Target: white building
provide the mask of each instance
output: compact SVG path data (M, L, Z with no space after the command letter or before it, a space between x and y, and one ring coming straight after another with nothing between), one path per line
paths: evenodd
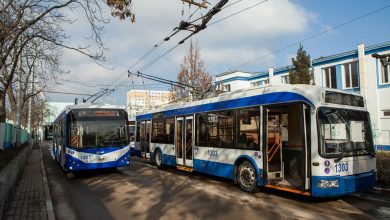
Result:
M52 124L59 115L65 108L68 105L74 105L74 103L60 102L46 102L45 111L43 121L43 125L39 130L39 135L38 133L40 140L42 140L47 139L49 135L52 131Z
M390 42L380 44L366 47L364 44L359 44L355 50L345 52L329 56L317 58L312 61L312 66L314 74L314 84L321 86L335 88L346 91L363 94L366 98L366 104L371 116L371 121L374 132L374 140L377 145L378 149L383 149L390 150L390 69L388 64L390 61ZM289 83L289 70L294 66L287 66L280 68L270 68L266 71L251 73L236 71L223 73L216 76L215 82L219 89L230 91L259 86L267 84L278 84Z
M131 90L127 92L127 105L126 109L130 118L135 118L135 116L138 112L142 112L142 111L155 108L168 103L170 102L172 97L172 93L170 91L150 90Z

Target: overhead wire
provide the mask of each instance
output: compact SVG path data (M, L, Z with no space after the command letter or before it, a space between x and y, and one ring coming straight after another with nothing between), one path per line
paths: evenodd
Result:
M69 95L80 95L87 96L91 96L91 94L80 93L66 92L57 91L47 90L43 90L43 92L50 93L66 94Z
M245 66L256 61L258 61L273 54L275 54L292 47L307 41L311 40L327 33L334 30L359 20L383 10L390 7L390 4L383 7L374 10L357 17L356 17L338 25L323 31L310 36L304 39L288 45L261 56L249 61L239 65L233 67L230 69L235 69L240 67Z
M218 20L213 22L208 25L209 26L213 25L222 21L236 15L248 10L253 8L257 6L265 3L269 1L270 0L264 0L264 1L257 3L241 10L234 13Z

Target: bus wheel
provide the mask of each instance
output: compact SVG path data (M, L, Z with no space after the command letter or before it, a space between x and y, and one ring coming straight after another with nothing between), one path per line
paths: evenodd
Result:
M156 150L155 153L155 163L157 168L161 169L163 165L162 164L162 156L160 150Z
M254 167L250 162L246 161L244 161L239 165L237 175L237 179L240 189L244 190L243 191L252 193L257 191L257 184L256 171Z

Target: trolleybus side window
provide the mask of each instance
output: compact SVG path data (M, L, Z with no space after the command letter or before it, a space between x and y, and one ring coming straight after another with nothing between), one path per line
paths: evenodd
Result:
M196 145L199 146L207 146L208 139L207 138L207 115L206 113L196 114Z
M165 120L165 138L166 136L165 143L168 144L174 144L174 135L175 123L175 119L173 118L168 118L166 119Z
M234 110L225 111L213 112L207 114L203 114L197 115L197 133L196 144L203 146L207 146L223 148L234 148L234 138L235 123Z
M237 142L236 144L237 148L242 149L247 149L258 150L259 148L259 122L260 108L258 107L253 107L249 108L246 108L237 110L237 137L239 138L236 138Z
M164 124L164 119L154 119L152 123L152 133L151 142L154 143L165 143Z

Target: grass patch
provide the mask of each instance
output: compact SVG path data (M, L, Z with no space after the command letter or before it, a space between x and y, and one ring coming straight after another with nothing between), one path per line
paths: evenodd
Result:
M390 152L383 152L379 151L377 154L377 164L378 178L378 182L383 184L390 185Z
M4 151L0 150L0 171L5 167L21 152L25 149L28 144L24 145L21 145L23 146L16 148L12 148Z

